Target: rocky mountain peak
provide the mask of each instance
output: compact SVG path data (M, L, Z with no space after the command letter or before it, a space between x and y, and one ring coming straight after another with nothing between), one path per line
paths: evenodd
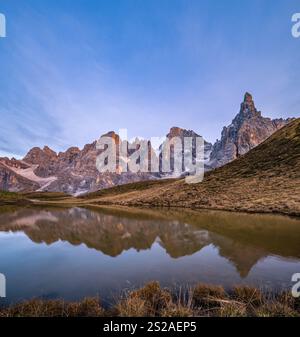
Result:
M212 168L221 166L239 157L258 145L265 140L275 132L291 121L291 119L284 120L284 119L277 120L279 119L272 120L269 118L262 117L261 112L257 110L252 95L246 91L242 104L241 102L240 110L229 126L223 128L221 139L214 144L210 159L210 164Z
M118 144L120 143L120 139L119 135L114 132L115 131L111 131L101 136L102 137L109 137L111 138L116 142L114 143Z
M44 146L43 151L43 152L49 156L54 157L58 156L57 155L57 153L47 146Z
M261 116L261 112L257 111L252 95L250 93L246 92L244 96L244 100L241 104L240 110L238 114L234 119L232 122L232 124L236 125L238 128L245 120L249 119L262 117Z
M191 151L192 157L194 161L196 160L197 148L196 138L201 136L192 130L189 130L178 127L172 127L166 137L167 139L171 140L176 137L180 138L182 142L182 153L181 151L182 159L183 164L184 162L184 156L188 149L185 149L184 140L185 136L186 137L192 138L192 146ZM209 158L212 148L212 144L204 140L204 161L205 165ZM170 161L170 165L172 173L174 169L174 158L175 154L174 154L173 150L171 150ZM162 170L162 161L163 157L162 154L159 156L160 160L160 170ZM187 174L186 167L183 165L182 169L186 172L183 174ZM165 142L160 146L160 150L162 150L164 145L166 144ZM164 159L168 160L168 158Z
M80 153L81 152L79 148L77 147L70 147L67 151L63 152L61 152L58 154L58 158L60 162L66 163L66 162L70 164L70 163L74 161Z
M248 92L246 92L244 96L244 101L242 102L249 104L253 104L254 106L254 103L252 95Z
M182 136L184 130L178 127L173 127L171 128L170 129L170 130L167 136L169 138L178 137Z
M183 138L184 137L201 137L198 134L191 130L189 130L183 129L179 127L172 127L167 135L167 138L171 139L175 137Z
M37 165L41 164L43 162L51 160L54 160L57 156L56 152L52 150L47 146L46 146L42 149L38 147L35 147L30 150L23 159L26 163Z

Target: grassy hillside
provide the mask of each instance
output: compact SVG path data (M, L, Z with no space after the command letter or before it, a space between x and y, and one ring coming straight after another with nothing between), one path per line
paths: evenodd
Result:
M257 212L276 212L289 214L300 215L300 119L296 119L244 156L227 165L206 174L203 183L189 185L182 180L157 182L151 186L146 182L148 188L141 188L142 182L138 190L131 184L123 186L119 190L109 189L104 192L84 197L92 199L94 203L113 204L118 204L130 206L163 206L220 209Z
M116 186L111 188L103 189L99 191L91 193L86 194L79 197L81 199L88 199L109 196L118 195L126 193L144 191L152 188L156 186L161 186L169 184L170 182L174 182L175 181L170 179L166 179L164 180L154 180L144 181L127 184Z
M53 192L30 192L18 193L12 192L0 191L0 206L5 205L30 205L38 203L53 203L58 204L62 203L66 201L76 203L76 199L66 194L58 192L59 193Z

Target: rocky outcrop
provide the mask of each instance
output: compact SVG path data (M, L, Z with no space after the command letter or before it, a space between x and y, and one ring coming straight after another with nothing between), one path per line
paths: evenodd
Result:
M184 139L189 137L192 141L192 146L191 148L192 152L190 156L195 164L195 162L197 159L197 151L198 151L196 143L196 139L202 137L192 130L188 130L177 127L172 127L166 137L170 141L176 138L180 139L182 145L181 158L177 158L183 162L182 169L184 175L188 174L188 169L185 165L185 161L184 157L185 153L189 153L189 149L185 149L185 144ZM207 170L210 168L206 165L210 157L210 154L212 150L212 144L204 140L204 156L203 160ZM175 160L173 147L171 147L170 156L170 167L172 172L174 172L174 160ZM162 163L161 165L163 155L160 155L160 171L162 171ZM162 150L165 144L164 142L159 149Z
M264 141L275 132L290 122L292 119L273 119L262 117L261 112L256 109L252 96L247 92L244 97L244 100L241 105L240 111L229 126L223 128L221 139L214 144L210 158L210 166L214 168L222 166L245 154L252 149Z
M192 138L192 147L193 157L197 156L196 155L196 145L195 141L197 137L201 137L201 136L192 130L188 130L177 127L172 127L169 132L167 136L167 138L171 139L174 137L178 137L181 139L183 144L184 144L183 138L188 137ZM210 154L212 149L212 144L204 140L204 158L205 162L210 158Z
M7 191L15 192L22 191L34 191L40 188L39 184L33 181L15 173L16 172L12 170L9 165L5 164L5 162L10 162L8 158L5 158L5 160L1 159L0 164L0 190ZM12 166L14 161L15 160L12 160Z
M29 151L25 157L24 156L23 161L27 163L27 164L36 165L36 169L35 169L34 173L41 177L50 177L54 175L55 175L57 166L58 157L55 151L51 150L48 146L46 146L42 149L38 148L40 147L35 147Z
M57 158L57 154L47 146L46 146L42 149L38 148L40 147L35 147L31 149L23 159L26 162L30 164L33 164L40 165L44 162L48 162Z

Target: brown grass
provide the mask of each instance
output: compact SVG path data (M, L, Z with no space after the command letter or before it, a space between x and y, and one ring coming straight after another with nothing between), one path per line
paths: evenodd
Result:
M95 298L87 298L82 301L75 303L71 303L65 302L61 300L57 300L45 301L37 299L31 300L32 301L23 302L5 309L0 309L0 317L100 317L105 313L101 306L99 299Z
M4 191L0 191L0 206L5 205L27 205L31 203L26 197L21 194L17 193Z
M300 317L300 311L299 300L293 299L290 294L286 292L276 293L264 293L257 289L243 286L235 288L227 293L222 287L199 284L185 291L174 292L160 287L159 283L155 282L151 282L141 289L131 291L124 294L116 304L110 308L106 309L102 308L99 298L88 298L76 303L70 303L59 300L45 301L37 299L13 305L7 308L0 309L0 317L205 317L236 317L240 316L245 317L249 316L260 317Z
M221 300L226 300L227 296L223 287L219 286L215 286L202 284L198 284L193 290L193 302L196 307L201 307L206 309L218 307L221 305Z

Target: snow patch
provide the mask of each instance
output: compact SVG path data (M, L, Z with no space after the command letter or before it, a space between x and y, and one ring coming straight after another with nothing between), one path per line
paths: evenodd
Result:
M85 194L89 192L89 189L81 189L83 190L79 189L74 193L73 192L73 196L77 197L78 196Z

